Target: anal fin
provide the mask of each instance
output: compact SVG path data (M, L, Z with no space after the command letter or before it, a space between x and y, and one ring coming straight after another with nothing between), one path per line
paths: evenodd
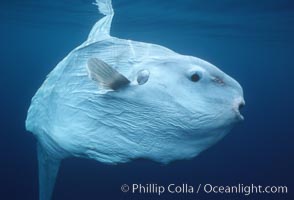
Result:
M39 200L49 200L51 199L55 183L56 177L57 176L60 164L60 159L57 159L49 155L39 142L37 145L38 160L39 172Z

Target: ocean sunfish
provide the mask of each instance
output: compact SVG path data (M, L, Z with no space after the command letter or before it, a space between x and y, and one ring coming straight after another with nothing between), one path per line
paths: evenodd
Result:
M48 76L33 98L28 113L26 121L26 129L34 134L37 139L37 146L39 170L40 200L50 200L61 159L73 156L87 158L110 164L124 163L139 158L143 158L166 164L174 160L191 159L224 137L235 124L243 119L239 111L244 104L242 87L232 78L213 65L196 57L181 55L167 48L158 45L116 38L110 35L111 22L114 15L111 0L96 0L99 10L104 16L94 26L85 42L70 52L54 69Z

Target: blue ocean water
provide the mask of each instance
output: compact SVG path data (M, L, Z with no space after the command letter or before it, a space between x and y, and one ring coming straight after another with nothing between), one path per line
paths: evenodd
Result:
M221 1L187 0L160 1L150 0L113 0L115 15L112 27L112 35L123 38L159 44L183 54L193 55L209 61L240 82L244 90L246 105L242 112L246 120L237 126L220 142L192 160L175 162L168 165L162 165L146 160L138 160L130 163L114 166L105 165L91 160L71 158L63 161L56 184L53 199L59 200L92 199L245 199L293 199L294 139L293 117L294 105L294 69L293 65L294 45L294 2L287 0L276 1L272 0L266 1L225 0ZM1 115L0 176L1 180L0 199L38 199L38 182L36 148L36 141L32 134L25 131L24 122L31 98L42 83L46 76L67 53L85 40L93 24L101 17L91 0L61 1L49 0L13 0L0 2L1 35L1 74ZM161 196L154 194L132 194L120 192L121 185L134 183L166 185L173 183L180 185L184 183L192 185L202 184L225 185L249 184L264 185L284 185L288 187L288 194L255 194L247 196L243 194L168 194Z

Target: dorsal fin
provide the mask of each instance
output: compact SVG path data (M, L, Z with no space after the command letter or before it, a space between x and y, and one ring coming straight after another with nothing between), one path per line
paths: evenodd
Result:
M129 84L130 82L127 78L114 69L106 63L96 58L92 58L88 60L88 68L89 76L92 80L96 81L99 85L105 89L109 89L116 90L121 88Z
M86 42L88 44L105 39L106 38L110 37L110 31L113 15L114 17L114 12L112 7L112 3L111 0L96 0L95 6L96 4L98 7L99 12L105 16L96 23L93 27L90 33Z

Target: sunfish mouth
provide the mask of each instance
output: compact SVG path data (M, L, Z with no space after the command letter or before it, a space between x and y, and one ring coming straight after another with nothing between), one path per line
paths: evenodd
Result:
M245 102L243 98L239 98L235 100L233 107L233 109L236 114L237 119L241 121L245 120L244 119L244 117L241 113L240 110L245 106Z

